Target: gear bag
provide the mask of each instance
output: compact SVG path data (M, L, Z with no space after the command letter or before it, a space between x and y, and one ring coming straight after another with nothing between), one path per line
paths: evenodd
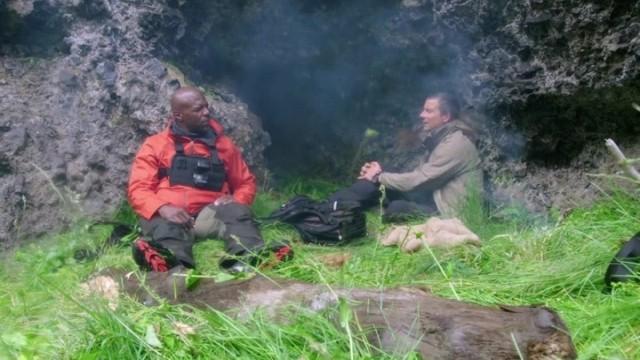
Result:
M366 235L366 218L358 201L327 201L319 202L298 194L269 215L265 220L277 220L294 226L301 236L304 242L322 245L342 245L347 243L351 240Z
M638 233L626 242L612 260L607 269L605 276L605 284L607 290L611 288L612 283L617 282L623 282L631 280L640 280L640 233Z

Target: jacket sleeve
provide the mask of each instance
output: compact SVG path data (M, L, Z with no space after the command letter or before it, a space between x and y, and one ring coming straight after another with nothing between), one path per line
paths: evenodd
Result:
M158 198L156 194L157 188L159 182L158 173L160 165L158 159L152 146L149 141L145 141L139 150L135 157L131 168L128 186L128 196L129 202L135 212L139 215L147 220L151 218L160 207L166 203Z
M445 138L434 150L427 162L419 166L411 172L403 173L390 173L382 172L377 180L388 188L400 191L409 191L419 186L425 187L429 189L435 189L441 184L458 175L465 167L469 157L466 143L457 142L450 138Z
M255 199L256 191L256 182L255 177L251 172L248 166L244 160L241 152L233 143L230 139L228 139L229 155L225 160L227 161L227 172L229 186L234 199L236 202L247 205L251 205Z

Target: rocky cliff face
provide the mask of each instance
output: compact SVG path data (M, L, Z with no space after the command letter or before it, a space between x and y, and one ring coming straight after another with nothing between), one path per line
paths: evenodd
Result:
M274 142L267 154L273 167L309 171L319 166L345 173L353 163L366 158L382 158L402 169L411 165L412 132L425 93L449 88L459 92L467 113L480 129L480 146L498 198L520 198L535 210L569 206L596 196L584 172L601 172L607 159L598 145L603 137L613 136L635 155L640 121L629 103L640 100L640 1L457 0L445 1L418 0L358 2L271 0L222 1L0 0L0 194L5 204L0 211L0 242L7 244L19 235L32 235L58 228L76 214L102 216L115 208L123 198L129 163L142 138L162 127L167 111L167 95L183 81L172 62L197 84L207 87L214 109L256 170L264 170L263 154L271 136ZM383 134L372 142L362 135L369 126Z
M231 82L240 95L261 115L275 142L269 152L273 164L288 168L316 169L326 164L344 174L346 167L367 157L385 160L392 167L405 170L414 164L411 138L425 94L444 89L459 92L469 118L481 129L480 143L498 202L514 198L533 210L543 211L552 207L567 208L593 199L598 194L586 173L610 172L607 155L601 150L603 138L614 137L632 155L638 155L639 115L630 104L640 100L640 36L640 1L555 1L539 0L517 1L407 0L395 2L273 1L217 2L216 6L197 0L178 6L185 19L185 36L172 44L174 52L190 55L183 60L205 79ZM383 134L373 143L362 136L367 127L375 128ZM298 149L299 159L288 151L293 147Z
M528 208L539 211L553 207L564 209L588 203L602 193L590 183L595 179L589 175L616 172L609 156L603 148L603 140L611 136L623 145L628 155L639 156L640 115L630 105L640 100L640 1L560 1L530 0L477 2L478 8L469 2L453 1L439 8L440 19L454 29L470 34L474 41L469 56L471 72L465 80L466 99L485 116L484 123L488 136L483 143L486 170L493 176L497 197L522 199Z
M181 76L152 54L153 42L141 36L143 19L151 14L162 13L164 6L154 1L141 1L133 3L98 1L11 1L0 3L3 43L0 52L0 175L0 196L3 202L0 212L0 243L7 246L18 237L35 235L58 229L79 216L108 217L124 200L129 167L132 157L145 136L162 128L168 113L168 97L179 85ZM249 163L259 172L264 168L263 152L269 141L268 135L262 131L257 117L248 111L247 106L223 88L207 87L211 106L229 133L243 149Z

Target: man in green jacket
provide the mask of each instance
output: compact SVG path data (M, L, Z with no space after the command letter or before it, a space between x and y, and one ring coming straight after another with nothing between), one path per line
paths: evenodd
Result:
M387 200L384 204L385 208L385 218L391 221L413 215L434 215L439 212L443 216L454 216L464 203L470 191L482 191L482 174L479 155L474 143L472 129L458 119L458 105L454 98L445 93L438 93L426 98L420 117L427 132L425 143L426 151L421 163L411 171L403 173L396 173L385 171L378 161L364 163L357 182L350 187L339 191L331 196L329 200L358 200L366 207L377 204L380 194L378 189L380 184L385 186Z

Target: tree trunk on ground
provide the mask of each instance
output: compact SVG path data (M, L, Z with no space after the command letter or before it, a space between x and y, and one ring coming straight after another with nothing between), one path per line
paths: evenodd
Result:
M281 279L271 279L257 276L248 280L217 283L210 279L202 279L194 290L186 290L184 277L168 273L150 273L146 276L144 288L140 286L140 282L134 275L125 280L125 292L149 304L152 298L145 289L152 289L161 297L166 298L172 303L185 303L201 308L210 307L242 319L259 308L263 310L277 321L284 322L288 305L297 305L312 311L322 311L336 306L341 298L347 301L360 328L366 331L369 341L387 352L401 356L411 351L417 351L426 359L518 359L522 358L533 359L575 359L576 353L571 338L560 317L552 310L542 307L512 306L487 307L441 298L418 288L366 289L328 288L328 286Z

